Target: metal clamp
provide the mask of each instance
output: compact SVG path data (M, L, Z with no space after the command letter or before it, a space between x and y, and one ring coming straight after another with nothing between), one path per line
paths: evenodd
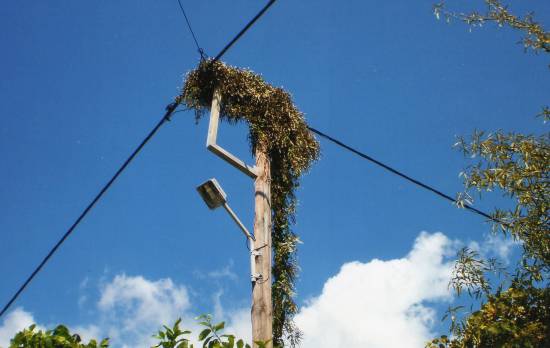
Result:
M252 282L256 282L263 279L263 276L261 274L257 273L256 274L252 274L251 276L251 280Z
M251 281L254 283L260 280L263 280L263 275L259 273L256 273L255 265L256 261L256 257L262 255L262 251L258 250L262 248L258 248L256 249L252 249L250 252L250 256L251 276Z

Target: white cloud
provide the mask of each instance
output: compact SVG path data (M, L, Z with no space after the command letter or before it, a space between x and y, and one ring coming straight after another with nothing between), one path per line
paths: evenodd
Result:
M214 312L213 316L216 321L220 321L225 320L227 324L226 326L225 332L235 335L238 338L242 339L246 342L252 342L251 317L251 311L250 307L225 310L222 304L221 298L223 294L223 290L218 290L212 297L214 305Z
M520 245L521 243L509 237L505 236L501 234L496 234L490 233L485 236L484 240L480 243L476 241L471 241L468 245L469 248L478 252L485 258L496 257L506 265L509 263L510 256L514 248L515 247Z
M101 339L105 338L102 334L101 330L98 326L91 324L92 325L84 326L78 326L69 328L72 334L73 333L77 333L81 338L83 343L84 342L88 342L92 339L99 340L103 340Z
M339 347L399 348L414 347L422 347L431 336L430 328L436 316L434 310L425 304L431 301L447 301L451 299L451 295L447 288L453 264L444 260L455 244L441 233L430 234L423 232L418 236L410 253L404 258L385 261L376 259L367 263L351 262L344 264L337 275L327 280L320 295L312 300L300 310L296 317L296 324L302 329L304 336L302 347L306 348Z
M226 325L226 332L235 335L246 342L252 342L251 317L250 307L247 307L228 312L224 316L224 318L230 318L228 321L228 325Z
M102 284L95 314L97 319L93 322L86 325L69 325L71 332L78 333L86 343L93 338L100 340L106 337L110 338L110 346L114 348L137 347L149 347L156 341L151 337L164 324L171 326L177 318L183 318L181 329L190 329L193 333L189 338L196 338L201 329L196 323L195 317L199 314L190 312L191 302L189 292L185 286L176 284L170 279L149 280L141 276L128 276L124 274L119 274L110 281ZM251 334L249 308L239 308L232 310L224 310L221 300L223 290L219 290L212 295L215 322L226 320L229 333L235 334L239 337L250 340ZM8 314L0 328L0 347L8 348L10 340L16 333L36 322L32 314L18 308ZM56 325L46 325L50 328ZM42 325L39 329L45 330Z
M233 270L234 263L233 259L230 259L228 264L219 269L215 269L215 270L204 273L199 271L194 271L194 275L199 279L211 279L215 280L228 279L235 281L238 281L238 276Z
M79 287L82 290L87 288L90 280L88 276L87 276L80 282Z
M452 262L447 262L445 257L453 255L456 244L441 233L421 233L416 240L412 249L406 257L386 261L375 259L367 263L351 262L344 264L338 273L327 280L320 295L309 301L300 311L295 320L304 333L303 348L344 347L392 348L421 347L431 337L430 328L436 317L435 310L429 306L429 302L450 300L451 296L447 288ZM79 333L83 339L111 337L111 347L148 347L154 340L150 337L163 324L171 325L179 316L183 318L182 328L193 330L194 339L199 331L194 319L198 313L192 313L191 304L194 296L186 286L174 283L171 279L150 280L143 277L120 274L109 280L101 280L100 294L95 305L95 321L82 325L71 325L71 331ZM226 331L250 341L251 335L250 307L226 309L222 302L223 291L219 289L210 293L215 321L226 320ZM17 308L8 315L0 329L0 345L6 346L15 333L34 322L32 314ZM95 304L89 296L81 311ZM90 281L86 279L84 288L91 288Z
M0 327L0 347L9 347L10 341L14 336L18 332L32 325L35 321L31 313L27 312L21 308L17 308L9 313L7 315L4 319L2 324ZM37 329L44 329L41 327L37 327Z
M106 336L110 337L113 347L149 347L156 340L150 337L160 328L161 324L172 325L177 318L183 318L180 328L192 330L192 335L187 337L198 346L194 340L202 328L197 325L195 318L199 313L191 313L191 302L189 292L185 286L175 284L171 279L163 279L155 281L151 281L139 276L131 277L123 274L117 276L109 283L103 287L98 305L102 318L101 323L97 326L93 325L83 329L94 337L100 338ZM249 309L240 308L233 310L224 310L221 300L224 290L218 290L212 296L215 322L225 320L228 333L235 334L237 337L250 340L251 334Z
M98 304L101 320L95 332L101 332L106 336L110 337L113 343L124 342L123 347L145 346L155 341L150 336L159 329L161 324L171 324L179 317L192 317L188 312L190 305L189 295L186 287L174 284L171 279L162 279L155 281L151 281L139 276L132 277L123 274L117 276L109 283L103 287Z
M214 318L222 318L226 315L225 314L221 301L221 298L223 294L224 293L222 289L219 289L212 297L212 298L214 305L214 315L213 313Z

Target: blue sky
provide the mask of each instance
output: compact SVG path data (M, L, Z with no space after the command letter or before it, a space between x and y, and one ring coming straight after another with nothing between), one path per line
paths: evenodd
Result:
M438 22L432 14L432 1L299 1L280 1L223 57L227 63L260 72L269 83L288 89L310 125L452 195L461 190L460 172L468 162L451 147L457 135L469 135L476 129L540 133L543 128L535 116L548 101L548 57L522 52L519 33L490 26L470 31L464 24ZM175 1L8 2L0 10L0 46L0 154L3 164L0 173L0 302L5 302L162 115L164 107L178 94L185 73L196 66L199 57ZM192 112L181 112L161 129L17 301L18 313L47 326L61 322L105 335L113 318L127 318L143 300L141 288L157 289L162 296L153 305L175 309L160 319L210 312L230 321L239 332L250 300L248 255L242 235L224 211L209 211L196 193L195 186L215 176L228 195L232 207L248 227L253 225L253 188L251 180L205 150L207 120L195 125ZM486 242L488 227L479 216L458 210L449 203L321 139L322 157L302 179L295 230L304 243L299 250L301 274L297 283L298 301L303 309L300 319L313 335L321 324L310 322L322 304L331 300L328 285L347 278L365 280L353 285L357 296L368 293L373 284L392 277L393 266L376 273L376 262L409 261L421 268L447 270L446 258L459 243ZM200 43L207 53L214 56L261 7L263 1L183 1ZM452 300L447 294L418 291L399 311L419 310L427 318L416 338L437 331L442 308ZM252 164L244 125L230 126L222 125L218 142ZM550 3L531 1L511 1L511 10L521 14L533 9L541 23L550 23ZM444 284L444 276L420 285L404 276L402 286L421 287L432 282ZM353 277L353 265L372 271L365 279ZM490 211L499 199L486 198L475 205ZM448 1L450 8L467 9L471 2ZM363 308L340 313L344 318L371 311ZM353 298L354 294L336 286L338 296ZM385 302L384 292L373 292L371 296ZM426 267L425 257L413 258L418 254L434 256Z

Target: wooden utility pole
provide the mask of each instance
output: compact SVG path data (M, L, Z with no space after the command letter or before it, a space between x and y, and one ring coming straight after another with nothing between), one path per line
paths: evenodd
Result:
M253 341L269 341L267 347L272 347L272 309L271 276L272 251L271 244L271 196L270 187L271 183L270 166L270 162L267 154L262 148L258 148L256 152L256 170L258 175L255 181L255 208L254 231L255 238L254 247L252 251L255 261L255 268L256 272L259 276L256 280L252 282L252 307L251 311L252 323L252 333Z
M212 101L209 127L207 139L207 148L212 152L242 172L255 180L255 208L254 231L255 241L253 241L251 250L252 302L251 316L252 322L252 335L253 341L268 341L267 348L273 347L272 320L271 269L272 265L271 216L271 175L269 158L265 148L259 144L256 154L256 166L252 168L216 143L218 129L220 108L222 96L219 90L215 90Z

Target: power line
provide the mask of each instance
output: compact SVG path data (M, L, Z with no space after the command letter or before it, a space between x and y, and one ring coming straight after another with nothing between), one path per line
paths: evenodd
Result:
M177 0L182 13L185 19L189 30L195 43L195 44L200 55L203 60L205 59L206 55L204 51L200 46L191 25L189 20L183 7L180 0Z
M157 131L169 118L177 106L176 102L167 106L166 111L163 117L126 160L111 179L107 183L100 191L84 210L76 220L55 245L32 273L4 307L0 313L0 317L5 313L21 293L62 244L70 235L82 220L114 182L134 158L153 136Z
M114 182L139 152L155 134L158 130L166 121L170 121L170 117L174 112L178 105L175 101L166 107L166 111L162 118L127 159L114 175L100 191L61 238L54 246L12 297L3 308L0 312L0 318L6 312L33 279L63 243L70 235L78 225ZM218 54L214 60L219 60L225 53L267 10L275 0L271 0L224 48Z
M250 22L227 44L214 59L213 61L218 61L233 44L255 23L273 4L276 0L270 0L255 17L254 16Z
M361 152L322 132L311 127L307 128L312 131L312 132L336 144L345 149L350 151L363 158L393 173L425 189L430 191L443 198L454 203L457 203L457 200L427 184L426 184L407 175L377 160L372 157ZM467 204L462 205L467 209L486 218L498 223L504 223L484 212L477 209Z

